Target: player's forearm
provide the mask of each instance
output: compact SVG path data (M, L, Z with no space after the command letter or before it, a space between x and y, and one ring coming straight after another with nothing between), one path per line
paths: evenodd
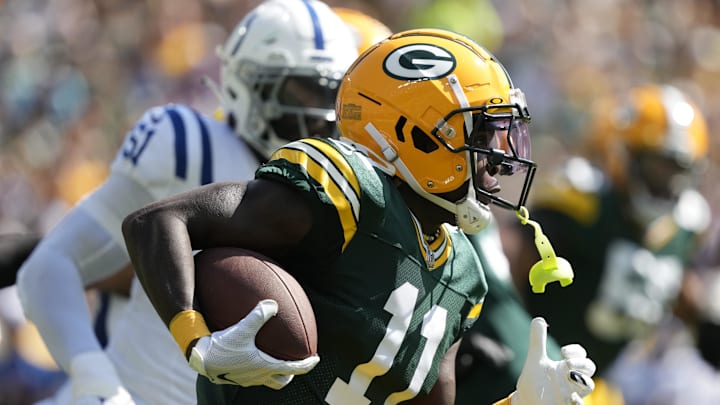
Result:
M158 313L167 325L177 313L192 308L194 293L194 262L192 252L210 246L230 246L237 245L233 239L234 235L243 233L228 225L236 214L245 186L238 183L215 183L150 204L128 215L123 222L122 229L127 249L139 280Z
M133 267L146 293L163 321L168 325L175 315L184 310L192 308L194 285L194 267L191 242L183 219L173 215L166 215L155 209L156 204L128 215L123 224L123 232Z

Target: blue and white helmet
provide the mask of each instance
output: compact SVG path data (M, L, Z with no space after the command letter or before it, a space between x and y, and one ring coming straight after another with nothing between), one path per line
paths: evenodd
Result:
M219 94L222 108L238 134L267 159L279 147L293 140L311 136L335 136L335 99L343 74L357 56L352 34L344 23L325 3L315 0L267 0L246 15L234 29L225 44L216 50L221 62Z

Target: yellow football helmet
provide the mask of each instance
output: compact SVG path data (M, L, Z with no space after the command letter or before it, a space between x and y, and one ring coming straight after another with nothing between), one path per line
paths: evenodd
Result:
M350 29L357 43L357 47L358 53L362 53L376 43L390 36L392 32L388 27L378 20L362 12L348 8L338 7L331 8L346 24Z
M613 178L621 184L627 183L633 170L632 163L637 161L638 156L651 155L662 157L677 166L678 171L691 171L704 161L708 154L709 140L706 120L701 110L680 90L674 86L649 84L632 88L627 95L608 98L600 101L595 105L592 120L592 132L589 145L595 152L601 151L603 163Z
M678 212L675 207L682 201L690 201L688 196L696 195L700 198L695 190L709 150L708 128L703 113L682 91L673 86L649 84L631 88L627 94L618 95L599 101L594 109L588 155L599 158L599 163L611 178L614 186L628 197L628 210L640 224L649 224L671 212ZM691 210L696 218L700 218L701 208L696 207Z
M683 167L688 167L706 157L709 143L706 122L702 112L687 96L678 89L672 86L657 86L653 85L634 88L631 93L631 105L625 110L618 123L623 136L628 147L634 150L652 150L673 158Z
M418 194L455 214L464 230L477 231L483 219L489 219L489 202L514 210L525 204L536 166L530 159L529 114L523 92L514 87L506 70L489 52L465 36L445 30L423 29L398 33L381 42L359 57L345 75L338 94L336 110L340 135L364 150L380 168L404 181ZM518 202L512 202L495 194L496 190L486 190L481 184L482 176L509 175L518 172L526 172L525 180ZM466 197L449 201L446 193L468 190Z

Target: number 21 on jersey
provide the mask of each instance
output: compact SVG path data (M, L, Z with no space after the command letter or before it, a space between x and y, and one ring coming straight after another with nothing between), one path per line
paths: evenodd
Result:
M131 160L135 164L144 150L155 131L155 125L161 120L162 116L157 117L153 114L151 114L149 123L140 121L129 133L123 146L122 152L124 157Z

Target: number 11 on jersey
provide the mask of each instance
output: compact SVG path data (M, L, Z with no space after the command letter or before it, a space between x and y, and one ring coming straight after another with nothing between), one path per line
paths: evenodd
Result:
M386 332L379 344L371 360L355 367L348 382L337 377L325 399L329 405L367 405L371 401L364 396L373 378L383 375L390 369L397 353L406 336L418 294L418 289L410 284L406 283L392 291L384 307L392 316L386 328ZM421 335L427 340L417 367L414 372L409 386L405 390L394 393L387 397L384 403L388 405L407 400L416 396L428 373L445 330L447 312L444 308L434 305L423 317Z

